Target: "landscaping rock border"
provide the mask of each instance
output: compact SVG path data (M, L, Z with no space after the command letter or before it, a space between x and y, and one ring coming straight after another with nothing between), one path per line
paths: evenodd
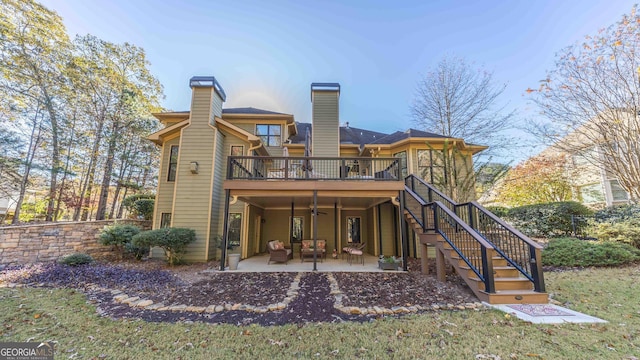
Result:
M264 313L272 311L279 311L287 308L292 301L299 295L300 281L304 273L298 272L287 291L286 296L282 301L263 306L256 306L248 304L237 303L233 304L226 303L220 304L213 304L206 306L191 306L183 304L178 304L166 305L163 303L154 303L154 301L149 299L144 299L137 296L131 296L119 290L110 290L115 302L129 305L130 307L139 308L147 310L179 312L212 313L216 313L224 311L243 311L259 313Z

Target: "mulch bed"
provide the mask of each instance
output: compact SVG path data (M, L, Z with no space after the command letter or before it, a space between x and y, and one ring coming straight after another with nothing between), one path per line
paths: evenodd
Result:
M372 321L381 315L349 315L336 310L326 274L322 273L306 273L301 277L299 294L284 310L259 313L236 310L210 314L206 313L143 310L113 301L113 296L107 289L121 290L131 296L139 296L169 305L183 304L191 306L203 306L225 304L242 304L260 306L281 302L285 297L296 273L261 273L201 272L212 265L193 265L170 268L156 262L126 263L97 264L74 267L55 264L43 264L5 268L0 271L0 283L17 283L35 286L78 289L87 294L89 301L96 305L100 314L114 318L137 318L154 322L198 321L239 325L258 324L266 326L315 322ZM419 260L409 259L409 273L333 273L343 293L343 305L363 307L378 306L390 308L395 306L460 304L477 301L457 275L449 275L446 283L437 282L434 275L424 275L418 272ZM96 285L106 290L95 290Z
M370 273L333 273L343 294L343 305L348 306L366 307L374 305L390 308L397 306L406 306L419 305L423 306L438 305L458 305L478 301L469 289L450 282L444 283L437 281L434 276L429 276L418 273L374 273L375 277Z
M209 279L197 282L193 284L179 288L170 293L140 294L156 302L162 302L166 304L183 304L191 306L207 306L213 304L243 304L257 306L265 306L282 301L297 273L233 273L225 272L208 274Z

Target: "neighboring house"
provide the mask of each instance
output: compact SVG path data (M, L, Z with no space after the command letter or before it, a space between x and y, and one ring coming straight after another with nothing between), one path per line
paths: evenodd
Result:
M313 239L316 230L318 239L326 239L328 253L352 243L367 243L364 252L373 255L401 255L407 242L405 232L401 231L403 220L399 202L405 185L403 179L409 174L418 174L427 180L443 166L431 153L443 148L445 142L458 148L457 154L468 158L487 147L466 144L462 139L454 139L414 129L390 134L340 124L339 113L340 84L315 83L311 85L312 123L297 123L293 115L252 108L222 109L226 94L214 77L195 77L190 80L192 94L191 111L158 113L153 115L165 126L148 138L161 147L161 160L153 223L153 227L187 227L196 230L197 241L189 246L185 260L203 262L219 256L215 238L227 232L229 244L245 258L266 252L267 242L275 239L295 244L304 239Z
M614 205L625 204L630 202L629 194L623 189L615 176L606 166L603 161L605 154L599 146L585 139L580 133L586 131L582 127L578 133L569 134L561 140L563 144L551 146L542 151L540 155L564 155L567 160L565 164L566 173L572 187L573 198L587 206L594 207L606 207ZM566 143L570 145L562 145Z

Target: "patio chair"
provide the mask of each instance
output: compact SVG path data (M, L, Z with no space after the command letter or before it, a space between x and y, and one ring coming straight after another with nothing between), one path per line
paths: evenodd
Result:
M350 265L352 264L354 257L359 257L359 261L361 261L363 266L364 264L364 251L363 251L366 246L366 243L360 243L353 246L349 247L347 251L347 259Z
M278 262L284 262L286 266L286 263L293 258L293 253L292 249L288 249L284 247L284 245L281 241L277 240L273 240L268 242L267 247L270 257L268 261L269 265L271 261Z

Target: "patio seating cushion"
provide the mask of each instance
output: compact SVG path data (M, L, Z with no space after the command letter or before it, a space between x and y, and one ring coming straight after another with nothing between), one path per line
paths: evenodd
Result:
M313 253L313 250L314 240L302 240L301 243L301 257L306 253ZM318 239L317 241L316 239L317 249L317 253L319 253L321 257L326 258L326 240L322 239Z
M272 261L281 262L285 262L285 263L289 260L293 258L293 254L292 249L288 249L284 248L284 244L278 240L273 240L268 242L267 249L270 255L269 263Z
M356 249L352 249L350 252L351 255L355 255L358 256L363 255L363 251L361 250Z

